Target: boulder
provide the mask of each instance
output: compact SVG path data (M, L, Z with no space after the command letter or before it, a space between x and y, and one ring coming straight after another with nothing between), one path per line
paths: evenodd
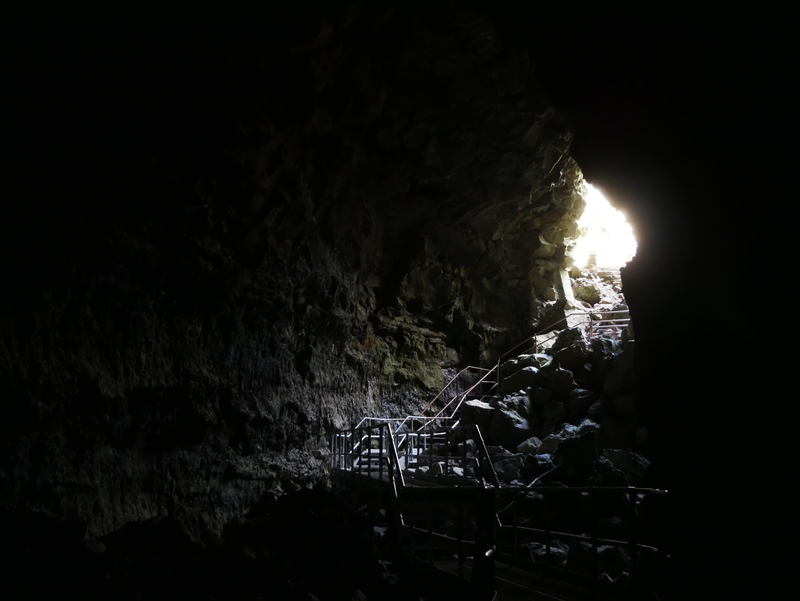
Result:
M555 464L565 467L571 471L582 473L588 473L593 467L598 457L596 446L597 432L592 430L588 430L577 436L568 438L561 441L558 445L554 453L553 458Z
M587 353L576 345L573 344L557 351L554 355L555 358L558 362L560 367L572 371L584 369L584 365L589 362L589 357Z
M524 460L522 472L525 477L532 478L536 478L553 469L555 465L550 454L546 454L542 455L527 455Z
M500 376L501 380L505 379L510 375L521 369L517 358L505 361L500 365Z
M592 419L598 420L603 417L604 411L604 405L600 399L592 404L589 408L587 412L587 416Z
M613 578L605 572L601 572L598 577L598 580L605 583L609 583L621 586L627 586L629 582L629 572L621 572L620 574Z
M567 398L570 392L578 386L574 379L573 373L568 370L561 368L557 368L550 373L546 374L545 378L548 386L559 396L563 398Z
M612 465L623 473L630 485L637 486L643 481L646 471L650 464L649 460L640 454L630 449L619 449L605 448L602 452L603 458L607 459Z
M594 305L600 302L601 295L596 286L587 282L576 282L573 286L573 294L576 299L583 301L591 305Z
M614 358L610 356L603 356L599 353L594 356L597 357L601 357L592 361L593 369L593 387L602 392L605 382L613 367Z
M548 350L548 354L552 356L562 349L566 348L572 345L583 345L585 348L585 343L583 339L583 331L579 328L570 328L560 331L552 345Z
M567 413L567 408L565 404L557 401L552 401L542 406L541 413L542 417L546 420L552 420L558 422L562 422L566 421Z
M589 409L597 399L597 394L591 390L581 388L577 388L570 391L568 401L568 406L570 414L578 416L585 415Z
M530 366L538 368L542 368L552 362L552 358L548 354L535 353L533 354L523 354L502 363L500 367L500 372L501 378L505 378L522 369Z
M635 343L629 342L624 348L620 354L615 358L610 370L603 383L603 390L607 393L615 396L630 391L635 390L638 382L636 373L634 367L634 353Z
M565 424L557 431L546 437L537 451L537 454L541 455L555 452L562 441L572 438L576 438L588 432L597 432L601 426L588 419L584 419L577 425Z
M529 438L518 445L516 449L517 453L528 454L535 454L537 449L541 446L542 442L539 438L534 436Z
M529 391L529 397L534 404L544 404L550 401L554 396L554 392L552 389L544 387L539 387L533 389Z
M446 466L445 462L441 461L431 463L431 473L434 475L445 475Z
M490 425L490 433L489 437L492 443L503 447L510 450L515 450L520 443L532 436L532 432L528 420L509 407L502 408L498 407Z
M513 453L501 446L493 445L487 445L486 449L489 456L494 459L498 457L502 458L511 456Z
M591 483L592 486L601 487L625 487L629 486L629 482L625 474L619 469L606 457L601 455L597 459L595 466L595 471Z
M529 416L531 407L531 401L527 394L508 396L503 400L503 405L514 410L522 416L525 417Z
M483 435L486 436L490 429L490 424L496 411L494 407L485 402L478 400L468 400L462 404L462 422L466 425L477 425L480 429Z
M532 387L538 386L542 382L543 378L538 367L528 366L520 369L506 378L502 380L502 389L506 394L520 391L524 391Z
M477 451L477 445L473 439L467 439L466 441L458 444L457 449L457 453L462 456L473 457Z
M541 427L540 434L545 437L557 430L567 421L568 413L566 406L562 403L553 401L541 407Z
M592 356L592 362L594 377L595 387L602 389L603 383L613 367L614 360L619 351L619 346L616 341L603 337L593 338L593 344L594 352Z
M575 434L578 436L588 431L592 431L599 432L600 428L599 424L588 418L583 418L577 425L571 426L575 428Z
M522 454L516 454L497 460L492 461L497 476L502 480L510 483L511 481L520 479L523 465L524 457Z
M570 552L568 558L569 569L589 575L593 575L593 560L594 548L591 542L574 540L576 541L570 541ZM582 533L583 536L589 536L589 533Z
M591 363L588 362L583 365L573 370L573 375L577 384L582 388L591 387L595 387L595 377Z
M620 352L620 346L617 340L603 336L596 336L591 339L590 343L591 347L592 361L596 361L605 357L612 358Z
M533 366L542 369L547 368L552 362L552 357L544 353L535 353L531 354L525 354L518 357L519 366Z
M537 431L539 436L543 438L549 436L558 430L566 421L562 419L547 419L549 420L542 419L541 425Z
M558 567L562 567L567 564L569 553L569 546L557 539L550 540L549 561L549 565ZM547 545L537 542L533 542L528 544L531 556L537 563L548 563Z
M597 550L599 570L615 577L624 572L630 572L631 566L631 560L627 553L619 546L611 545L600 545Z

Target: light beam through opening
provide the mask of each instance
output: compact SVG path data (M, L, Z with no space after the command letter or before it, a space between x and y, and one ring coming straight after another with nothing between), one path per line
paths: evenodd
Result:
M631 226L627 223L623 214L612 206L599 190L586 182L587 193L585 196L586 206L583 214L578 221L578 234L571 254L577 267L585 267L590 264L590 259L593 254L598 268L618 268L626 264L636 253L637 245Z

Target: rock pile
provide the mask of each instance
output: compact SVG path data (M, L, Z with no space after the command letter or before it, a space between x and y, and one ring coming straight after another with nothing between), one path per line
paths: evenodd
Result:
M572 281L572 292L577 302L587 309L606 310L616 310L622 308L627 308L622 292L621 283L619 279L619 273L606 270L599 270L594 266L580 268L572 266L570 274Z
M494 454L493 464L502 481L528 484L540 478L578 485L626 486L640 484L649 463L645 455L647 432L640 422L641 417L637 402L637 381L634 369L635 343L602 338L586 339L578 328L562 331L547 353L522 355L501 365L500 373L503 395L486 400L468 400L461 409L463 423L479 425L488 446L504 450Z
M529 488L529 492L509 491L509 504L499 512L502 520L536 528L587 535L594 526L597 537L627 542L631 533L632 515L636 518L638 537L644 533L643 525L652 515L645 507L655 499L612 491L574 495L558 495L561 486L624 487L642 485L649 462L645 454L647 434L638 406L638 384L634 368L635 342L605 338L586 339L579 328L563 330L545 353L523 355L502 364L500 373L503 395L486 400L466 401L462 414L463 422L480 426L487 443L487 450L501 484ZM589 541L553 539L549 548L538 539L523 543L535 561L591 575L596 568L600 580L624 585L630 578L632 561L627 548L609 544L598 545L596 557Z

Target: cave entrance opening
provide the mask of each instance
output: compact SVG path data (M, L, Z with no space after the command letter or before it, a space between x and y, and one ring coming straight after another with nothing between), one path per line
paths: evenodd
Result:
M618 269L626 264L636 253L637 243L631 226L627 222L623 213L613 207L600 191L587 182L584 198L586 206L577 224L578 231L571 254L575 266L579 268L594 267L601 269Z
M612 206L599 189L584 181L579 189L585 204L583 212L573 224L574 237L566 240L566 264L557 283L557 293L564 302L564 317L569 327L584 326L588 314L601 322L608 322L608 333L621 334L622 324L628 320L627 307L623 292L620 268L633 258L638 247L631 225L627 222L624 214ZM589 331L595 331L590 325Z

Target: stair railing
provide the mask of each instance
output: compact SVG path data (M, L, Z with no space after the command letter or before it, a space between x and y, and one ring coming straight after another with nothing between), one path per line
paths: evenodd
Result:
M554 327L578 316L584 316L584 320L580 324L588 323L588 337L592 338L608 332L615 337L619 337L624 329L630 324L629 310L576 312L540 329L537 333L516 345L504 353L498 358L496 366L497 384L497 390L502 391L500 366L504 359L516 351L517 356L531 352L537 352L546 343L559 335L562 330L553 330ZM595 317L595 315L621 315L617 318ZM532 340L533 344L520 351L518 349ZM538 339L544 330L547 337L541 340Z
M393 430L388 423L380 423L376 425L361 425L352 429L334 433L331 438L330 466L332 474L340 476L344 473L354 474L370 477L376 477L380 480L387 476L395 493L399 482L401 487L404 486L403 476Z
M454 388L458 389L458 385L459 379L471 370L482 372L492 371L490 369L474 366L467 366L455 375L442 389L421 411L421 415L425 415L428 410L442 397L446 395L446 393ZM453 401L451 400L463 393L459 391L452 397L448 400L448 404Z
M666 490L629 487L538 487L509 487L501 489L504 508L499 509L496 530L497 560L515 567L546 574L600 592L618 594L627 588L646 594L662 584L666 574L668 557L664 548L663 534L645 531L642 527L642 517L637 509L640 500L649 497L652 511L666 512ZM602 545L625 551L630 562L628 571L630 584L603 582L600 578L601 573L600 556ZM600 506L618 505L624 510L619 529L627 529L627 534L600 536L598 523L601 513ZM576 563L573 557L578 557L575 547L564 565L559 566L554 553L554 541L565 541L583 546L584 561ZM571 524L569 520L558 519L559 510L568 505L572 506L574 515L581 516L585 523ZM531 551L536 544L544 546L544 557L533 558ZM650 517L652 524L657 524L664 516Z
M450 413L450 418L455 417L458 411L463 403L469 395L473 394L473 392L484 384L491 381L491 386L488 392L484 393L482 396L491 395L497 387L497 382L492 382L490 378L498 367L496 366L490 369L477 368L485 372L483 376L474 384L466 390L449 401L434 417L443 417L444 412L455 403L455 405Z
M606 333L610 333L613 337L617 337L621 336L623 330L627 328L631 321L629 310L623 310L607 311L599 313L601 315L618 315L621 317L606 317L596 318L594 313L590 314L589 330L588 334L590 338Z

